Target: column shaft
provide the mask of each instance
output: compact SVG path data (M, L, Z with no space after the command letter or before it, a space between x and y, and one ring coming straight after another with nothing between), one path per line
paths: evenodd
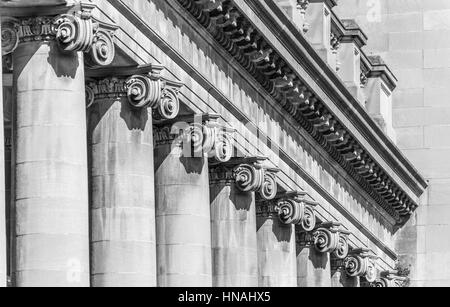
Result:
M25 42L20 44L14 54L14 85L17 90L15 135L16 141L14 145L16 156L15 164L16 252L15 278L17 286L89 286L89 236L87 162L86 121L83 53L74 52L62 53L54 40Z
M3 82L2 77L3 71L1 58L0 61L0 141L1 139L0 146L0 287L5 287L7 283L7 250L6 239L7 241L6 232L6 218L5 195L5 165L4 160L5 156L4 145L4 127L3 104ZM0 34L1 32L1 16L0 18ZM0 47L1 45L1 38L0 40Z
M236 184L216 183L211 184L211 214L212 236L213 264L213 286L218 287L258 287L257 255L256 221L255 202L255 192L243 192L237 189Z
M92 227L91 242L91 284L97 287L156 287L155 199L154 190L153 139L152 114L151 108L132 109L126 97L96 99L94 104L89 108L89 139L91 159L90 163L91 177L91 223Z
M155 152L155 183L156 205L158 286L177 287L212 287L211 240L210 209L208 161L203 157L183 157L181 148L170 144L156 145Z
M302 247L297 244L297 269L298 287L331 287L331 278L330 261L330 257L329 253L321 253L317 251L314 247Z
M295 225L283 225L277 217L269 217L257 216L257 223L258 255L259 287L297 287L296 251L295 234Z

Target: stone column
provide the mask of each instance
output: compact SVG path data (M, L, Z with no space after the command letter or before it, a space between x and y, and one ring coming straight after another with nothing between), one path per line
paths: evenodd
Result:
M258 202L257 209L258 260L259 272L259 287L297 287L297 281L296 247L295 236L295 225L303 225L308 229L315 225L315 214L313 209L306 204L305 197L306 194L301 192L284 192L277 195L272 195ZM274 187L277 183L273 182Z
M14 51L13 56L14 71L13 80L16 92L15 129L15 200L16 220L15 235L16 259L13 271L16 286L89 286L89 230L86 125L84 54L80 51L89 52L87 58L91 64L108 65L114 55L112 39L107 31L103 31L101 25L95 26L90 16L92 7L82 11L73 10L69 13L54 17L54 7L36 7L32 13L37 17L2 20L9 30L8 45ZM97 43L93 46L94 37Z
M340 224L328 222L317 225L312 231L302 228L298 229L297 240L297 255L298 277L298 287L329 287L332 285L331 276L331 264L330 254L339 259L343 259L347 256L348 252L347 234L343 233L339 230Z
M6 221L5 192L5 174L4 159L5 155L4 146L4 142L0 142L0 287L6 287L7 283L7 246L6 241L7 237L6 232ZM2 61L0 61L0 140L4 140L4 136L3 105L3 83L2 76L3 74ZM3 32L1 26L1 15L0 17L0 44L1 42L1 37L3 37ZM2 57L4 55L2 51Z
M153 113L158 118L174 118L178 113L179 108L178 93L180 86L160 78L161 67L146 66L130 68L94 70L88 73L91 77L86 87L88 95L88 136L90 160L91 229L91 285L95 287L156 287L156 243L153 142Z
M155 125L155 177L156 209L158 286L167 287L212 287L212 274L210 206L208 163L208 156L213 156L220 161L225 162L232 157L232 141L227 133L220 129L217 122L218 116L214 115L201 115L179 118L175 121L164 121Z
M331 276L330 257L329 253L321 253L317 251L314 247L306 246L302 246L302 244L297 244L297 269L298 287L331 287Z
M210 184L212 240L213 282L213 287L258 287L257 247L255 193L262 190L264 182L264 169L262 164L265 159L259 158L246 158L240 159L236 158L227 163L210 163Z

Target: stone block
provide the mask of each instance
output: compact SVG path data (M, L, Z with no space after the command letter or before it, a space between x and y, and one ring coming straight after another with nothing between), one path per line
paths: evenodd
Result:
M409 89L396 89L393 93L393 108L409 108L420 107L424 106L424 88L411 88Z
M427 148L450 148L450 138L448 137L442 137L444 136L448 136L450 132L450 125L444 125L442 126L428 126L424 127L424 136L425 142L424 146Z
M425 11L424 14L424 23L423 21L425 31L444 30L450 30L450 9L446 10L440 9L441 10Z
M438 88L425 88L424 91L424 106L429 107L448 107L449 103L447 97L450 97L450 87L446 86L448 87Z
M396 128L397 144L400 149L415 149L424 147L424 136L423 127L420 126L416 127Z
M449 177L444 179L433 179L430 181L429 196L429 206L449 205L450 203L450 181Z

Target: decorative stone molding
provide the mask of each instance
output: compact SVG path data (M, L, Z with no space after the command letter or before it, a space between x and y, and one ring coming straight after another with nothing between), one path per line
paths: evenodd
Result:
M84 52L86 55L86 64L90 66L106 66L112 63L115 55L115 46L113 41L114 33L118 27L99 21L92 17L92 11L96 5L82 3L79 10L72 10L66 13L55 16L48 15L44 16L22 17L15 18L7 17L2 17L2 55L13 53L20 43L35 41L41 41L56 40L62 51L69 52Z
M289 225L297 225L306 231L311 231L316 226L316 217L314 207L318 204L311 201L306 198L307 194L304 192L285 192L278 194L270 200L266 199L260 199L258 202L257 211L257 215L260 216L272 218L278 218L282 224Z
M228 128L217 121L221 117L216 114L205 114L201 115L196 115L180 117L170 120L163 120L155 123L154 130L154 136L155 146L167 145L169 144L174 148L176 147L182 149L184 158L201 157L206 157L214 159L219 162L224 163L230 161L234 153L234 137L235 129Z
M348 240L350 233L342 229L340 223L331 222L327 222L318 225L311 230L299 229L297 236L297 243L301 246L308 246L306 247L314 246L319 253L329 253L333 254L334 258L341 260L345 259L347 257L349 249Z
M145 66L101 69L91 70L87 72L88 78L86 86L86 91L87 107L90 107L97 101L104 98L127 97L131 106L136 109L149 108L153 109L153 116L157 119L174 119L178 114L180 109L179 92L183 85L178 82L167 80L161 76L161 72L164 68L160 66L150 65ZM104 76L115 76L105 78Z
M337 35L333 32L331 32L330 39L331 52L336 60L335 67L336 67L336 71L339 71L341 67L341 63L338 56L339 52L339 49L341 45L341 37Z
M398 276L398 272L396 271L385 271L380 274L380 278L375 281L375 282L371 283L371 287L386 288L397 288L406 287L407 278L406 277Z
M363 52L361 55L361 70L364 74L366 79L373 78L381 78L387 86L391 93L397 86L398 79L390 69L381 57L377 55L367 55Z
M263 166L263 164L268 158L256 157L254 158L236 158L224 163L220 163L214 162L210 163L210 180L211 184L223 183L231 185L231 184L235 184L238 189L243 192L258 192L261 198L267 200L273 199L277 193L276 170Z
M386 212L397 222L397 226L402 225L406 222L418 206L415 202L392 178L347 127L336 117L324 101L316 95L310 86L302 81L302 77L298 75L276 50L260 31L253 24L246 15L241 12L238 5L233 1L229 0L202 1L188 0L177 0L181 5L206 29L223 48L229 52L243 68L247 70L276 101L307 131ZM334 1L330 1L329 5L335 5ZM251 5L260 7L258 3Z
M359 249L355 249L350 252L348 257L344 261L345 270L348 276L353 277L364 277L367 282L372 283L376 281L377 276L377 272L374 261L378 257L371 255L369 249L360 248Z

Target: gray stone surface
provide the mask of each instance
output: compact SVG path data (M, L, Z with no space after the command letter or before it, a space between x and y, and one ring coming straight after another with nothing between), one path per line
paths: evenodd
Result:
M331 274L330 253L320 253L316 251L315 247L302 247L297 244L297 278L299 287L331 287Z
M258 261L259 287L297 287L296 249L295 242L295 225L283 225L277 217L270 218L264 217L257 217Z
M16 285L21 286L89 286L89 238L86 121L83 54L79 53L63 54L54 41L21 43L14 54L14 80L17 90L16 102L17 104L15 158L16 189L15 196L16 224L16 264L14 270Z
M4 146L4 141L0 145L0 214L0 235L0 287L5 287L7 280L7 247L6 240L7 236L6 229L6 221L5 192L5 160L1 157L5 157ZM0 115L3 119L3 81L2 64L0 60ZM3 120L0 120L0 140L3 140L4 138ZM1 17L0 19L0 33L1 31Z
M177 287L212 287L211 225L208 166L207 159L203 158L187 158L183 157L181 148L169 145L155 146L155 175L156 217L157 267L158 286Z
M91 280L92 286L142 286L151 287L156 285L156 243L154 177L153 142L152 110L148 108L133 110L126 97L118 98L113 96L112 98L97 99L94 105L89 108L90 181L91 185Z
M448 239L450 214L448 197L450 189L450 171L448 158L450 153L450 145L447 134L450 123L449 104L450 64L449 60L450 36L450 2L443 0L411 0L399 1L383 0L371 1L343 0L336 9L340 17L356 18L369 37L367 50L382 54L399 79L399 87L393 98L394 109L393 120L398 138L398 144L405 154L430 182L428 194L423 199L423 206L418 211L416 216L403 231L397 235L397 250L401 255L403 265L412 265L412 286L448 286L450 282L450 273L447 269L450 250Z
M256 224L255 199L254 192L245 193L238 190L234 184L228 184L212 183L210 190L211 204L211 223L212 245L213 286L218 287L258 287L257 247Z

